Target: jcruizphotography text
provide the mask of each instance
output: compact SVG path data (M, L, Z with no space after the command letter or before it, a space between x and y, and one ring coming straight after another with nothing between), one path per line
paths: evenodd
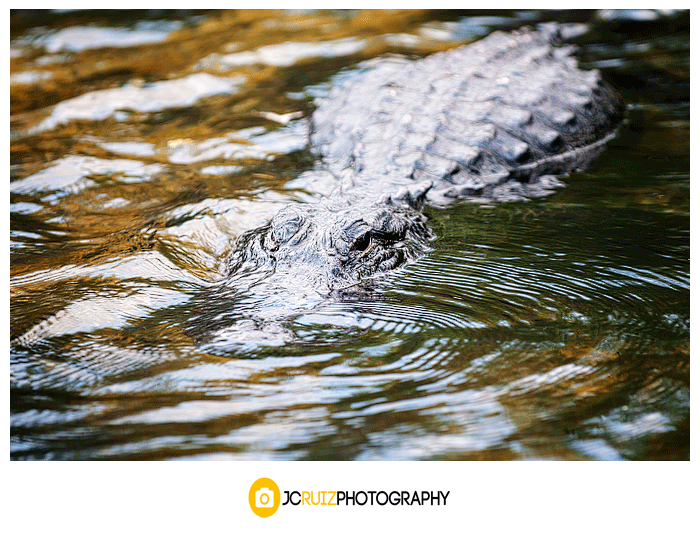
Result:
M445 506L450 492L414 491L331 491L285 491L285 501L281 505L306 505L310 506L329 505L360 506L368 505L372 506L376 505L383 506L387 505L398 506Z

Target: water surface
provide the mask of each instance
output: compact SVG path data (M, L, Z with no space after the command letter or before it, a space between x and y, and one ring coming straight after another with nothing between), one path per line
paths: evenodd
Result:
M365 12L361 11L187 12L15 12L11 15L10 154L11 459L689 459L690 368L690 187L689 12L609 11L596 12ZM344 77L355 75L366 60L391 53L414 58L475 40L491 32L551 20L563 22L584 69L599 68L628 104L627 119L604 154L588 170L566 177L567 187L545 200L489 205L466 203L426 211L436 236L431 252L364 295L332 300L312 292L291 296L266 296L226 280L219 266L241 233L262 225L287 203L310 203L333 190L334 179L306 173L315 163L307 144L307 123L315 99Z

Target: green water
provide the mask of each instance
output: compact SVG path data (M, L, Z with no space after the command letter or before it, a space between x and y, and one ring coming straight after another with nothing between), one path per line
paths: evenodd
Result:
M690 42L688 13L530 12L317 12L130 13L105 20L105 12L11 14L10 321L11 459L689 459L690 369ZM482 206L468 203L426 211L437 237L429 254L395 274L373 294L344 300L313 297L260 298L223 285L219 265L241 232L260 226L288 202L312 202L335 185L301 180L314 163L306 145L305 119L313 111L313 99L364 60L389 52L416 57L471 41L490 32L550 20L567 22L583 68L599 68L628 104L627 119L606 151L588 170L566 177L566 188L543 200Z

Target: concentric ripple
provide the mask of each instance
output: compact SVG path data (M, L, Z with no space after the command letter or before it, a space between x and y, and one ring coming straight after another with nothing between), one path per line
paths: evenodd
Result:
M689 13L607 10L597 13L500 12L498 17L398 11L370 18L354 12L226 12L176 21L104 21L112 12L54 13L42 28L14 27L11 40L10 235L10 450L12 459L687 459L690 454L690 58ZM378 61L399 61L452 47L494 31L550 20L569 21L562 29L579 44L584 68L597 67L628 104L626 122L592 168L563 179L568 187L541 201L488 205L465 204L425 211L436 238L424 256L373 283L328 295L310 287L297 292L264 287L264 273L226 279L219 265L241 233L262 226L287 203L311 203L335 189L338 179L307 150L307 119L316 96ZM129 17L156 18L159 12L132 12Z

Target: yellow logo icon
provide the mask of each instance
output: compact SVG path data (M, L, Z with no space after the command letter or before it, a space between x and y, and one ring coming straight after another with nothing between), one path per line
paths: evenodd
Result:
M252 510L255 514L261 517L269 517L277 511L281 501L281 496L279 488L275 482L268 478L260 478L254 482L249 491L249 503Z

